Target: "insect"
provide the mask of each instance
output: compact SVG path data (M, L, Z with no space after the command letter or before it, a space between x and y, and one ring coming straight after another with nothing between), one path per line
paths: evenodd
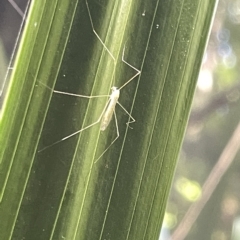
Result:
M96 121L89 125L57 141L52 144L45 147L38 151L41 152L45 150L45 149L49 148L58 143L70 138L75 135L76 135L85 130L99 123L100 123L100 130L103 131L107 128L110 122L114 115L117 134L117 135L107 148L104 151L95 161L95 164L103 155L113 144L118 138L119 136L119 132L117 119L116 115L115 108L117 104L123 109L125 113L129 116L130 120L131 121L127 122L127 126L131 123L135 122L135 120L127 110L120 104L118 100L120 95L120 90L123 88L133 80L142 72L130 64L124 59L125 47L126 46L124 46L122 54L122 62L123 62L137 72L127 81L120 87L118 88L114 85L111 89L112 91L110 95L105 95L89 96L70 93L54 90L50 88L42 83L40 83L51 90L55 93L73 96L91 99L94 98L108 97L109 98L104 108L99 117ZM116 62L115 58L95 30L90 11L88 4L86 0L86 4L89 17L93 32L115 63Z

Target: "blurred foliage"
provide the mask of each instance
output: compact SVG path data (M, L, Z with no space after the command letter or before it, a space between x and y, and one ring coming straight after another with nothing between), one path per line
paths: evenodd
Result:
M171 232L174 232L191 203L180 194L176 188L176 183L183 178L188 179L189 182L195 181L202 185L213 167L217 161L222 151L236 127L240 118L240 68L239 64L240 48L240 33L239 29L240 21L240 0L234 0L222 1L220 0L213 25L211 35L205 55L194 100L192 111L176 172L175 178L168 205L167 216L174 215L177 220L175 226L170 225ZM205 207L186 239L192 240L213 239L230 239L234 220L239 215L240 203L240 194L238 186L240 179L240 161L239 163L240 154L238 153L232 165L222 179L218 187Z

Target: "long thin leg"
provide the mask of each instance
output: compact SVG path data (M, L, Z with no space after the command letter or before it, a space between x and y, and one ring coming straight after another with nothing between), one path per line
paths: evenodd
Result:
M93 23L89 7L88 2L87 0L86 0L86 4L90 20L93 32L102 44L103 46L109 54L114 61L115 64L116 62L115 58L107 47L98 34L95 29Z
M111 96L109 95L103 95L89 96L76 94L63 92L55 90L52 91L55 93L56 93L72 96L81 97L90 99L94 98L109 97Z
M91 124L71 134L57 141L52 144L47 146L37 152L41 152L61 142L72 137L73 136L74 136L87 129L99 123L100 122L103 115L105 111L107 106L108 106L110 99L109 99L106 104L99 118L98 119L98 120Z
M117 102L121 108L125 111L130 118L131 119L133 119L126 123L127 125L128 126L131 128L129 125L130 123L134 123L136 121L131 115L122 105L123 104L121 104L118 102Z
M116 137L111 143L104 151L95 161L94 163L97 163L99 160L108 150L119 137L119 132L117 119L115 111L114 110L114 115L116 127L117 135Z
M90 99L94 98L109 97L111 96L109 95L102 95L92 96L82 95L71 93L64 92L55 90L51 88L39 81L39 83L50 90L55 93L60 94L71 96L81 97Z
M125 47L125 45L123 50L122 57L122 61L130 67L136 71L136 74L132 77L118 89L120 90L133 80L135 78L142 73L141 72L141 71L136 68L130 64L124 59Z

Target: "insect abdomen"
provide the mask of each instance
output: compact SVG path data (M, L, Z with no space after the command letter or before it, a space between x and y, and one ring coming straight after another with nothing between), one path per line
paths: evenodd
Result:
M106 129L110 122L112 118L115 108L116 105L120 94L120 91L118 90L114 87L112 89L113 91L110 97L110 101L102 118L100 129L102 131L104 131Z

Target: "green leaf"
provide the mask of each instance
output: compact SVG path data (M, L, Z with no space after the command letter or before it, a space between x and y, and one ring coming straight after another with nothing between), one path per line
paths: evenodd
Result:
M175 166L188 118L191 103L215 5L215 2L183 0L175 1L135 1L123 0L95 2L89 1L89 8L94 28L99 36L101 42L94 33L85 1L46 0L32 2L23 38L20 47L7 97L1 117L0 153L1 165L0 183L1 187L0 227L5 230L0 232L0 239L158 239L167 199ZM136 121L128 127L129 117L119 106L116 107L117 127L113 119L105 131L100 131L100 125L96 124L65 140L60 140L98 121L109 98L80 98L52 92L53 89L66 92L91 96L111 94L111 86L121 87L137 72L122 61L123 50L126 62L140 70L141 74L122 88L119 101ZM113 143L119 129L119 138Z

